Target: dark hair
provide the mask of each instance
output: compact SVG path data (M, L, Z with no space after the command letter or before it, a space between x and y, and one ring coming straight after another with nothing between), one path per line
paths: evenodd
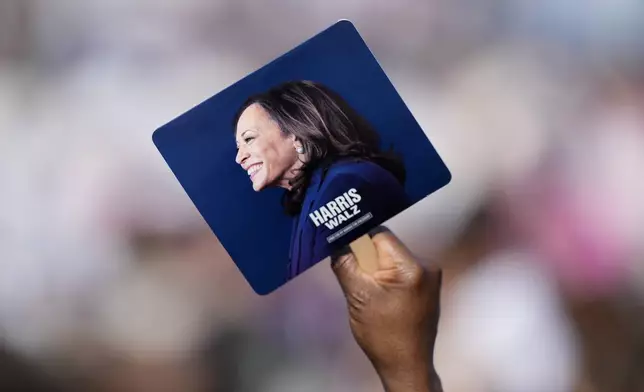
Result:
M284 194L283 203L287 215L299 214L312 173L319 168L327 168L339 159L354 158L374 162L394 175L400 183L404 184L406 174L402 159L392 151L381 151L379 135L367 121L362 117L339 95L323 85L310 81L292 81L277 86L265 92L248 98L235 115L233 125L234 130L244 109L255 103L261 105L278 125L281 131L286 135L294 135L302 145L309 159L290 182L292 189Z

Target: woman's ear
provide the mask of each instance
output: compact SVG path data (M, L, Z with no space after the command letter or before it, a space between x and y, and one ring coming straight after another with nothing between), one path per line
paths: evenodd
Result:
M299 154L303 154L304 152L304 148L301 142L297 141L294 142L294 147L297 153Z
M294 149L299 152L300 149L302 149L302 143L298 140L297 139L295 135L292 134L288 136L292 144Z

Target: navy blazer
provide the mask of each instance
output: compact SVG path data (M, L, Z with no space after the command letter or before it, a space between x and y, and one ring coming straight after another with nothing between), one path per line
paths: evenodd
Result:
M314 172L304 198L300 215L294 219L291 240L288 269L288 279L291 279L354 240L365 234L370 230L409 207L411 202L402 185L391 173L375 163L355 159L336 162L324 170L320 169Z

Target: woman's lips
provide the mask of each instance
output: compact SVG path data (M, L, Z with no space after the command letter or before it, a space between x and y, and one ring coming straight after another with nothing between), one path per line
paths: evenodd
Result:
M263 167L263 163L257 163L248 167L247 172L250 177L251 181L253 178L259 170Z

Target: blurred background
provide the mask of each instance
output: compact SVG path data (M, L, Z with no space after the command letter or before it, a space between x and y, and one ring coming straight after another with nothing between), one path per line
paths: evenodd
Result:
M375 373L350 336L344 301L330 268L324 263L268 297L255 295L196 211L150 141L153 130L342 18L352 20L451 170L453 182L387 224L428 264L444 267L443 311L436 350L436 365L446 392L539 392L644 391L644 174L644 3L639 0L397 0L308 1L196 0L170 1L133 0L0 0L0 391L159 391L296 392L382 390Z

